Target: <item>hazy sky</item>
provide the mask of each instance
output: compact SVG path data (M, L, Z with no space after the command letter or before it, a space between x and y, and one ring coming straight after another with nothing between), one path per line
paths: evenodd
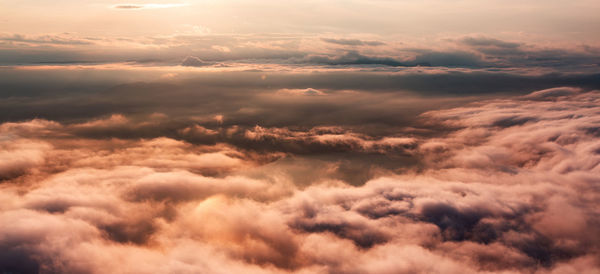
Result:
M600 7L598 1L579 0L566 2L557 0L541 1L534 0L518 1L452 1L415 1L411 0L389 1L270 1L266 0L250 1L215 0L195 1L159 1L155 2L133 1L1 1L2 9L0 13L3 22L0 31L19 34L75 33L82 36L125 37L172 35L185 33L238 34L276 33L318 35L329 34L344 35L353 34L379 37L397 41L470 34L474 33L505 37L580 43L598 43L600 21L596 13Z
M534 48L538 50L569 50L584 54L599 54L600 21L596 13L600 8L598 1L527 1L269 1L218 1L208 0L183 2L51 1L0 1L0 61L5 64L40 62L70 62L74 61L111 62L138 61L180 61L190 55L211 60L251 60L272 63L263 59L300 57L310 54L328 54L350 50L366 54L405 59L409 59L417 52L427 50L473 52L460 40L466 37L493 39L507 42L502 49L515 42L522 48ZM324 43L324 39L343 39L337 43Z

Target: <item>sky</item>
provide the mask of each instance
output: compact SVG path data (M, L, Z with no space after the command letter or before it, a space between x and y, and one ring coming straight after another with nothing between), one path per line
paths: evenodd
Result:
M178 1L0 1L0 273L528 273L600 273L600 57L600 1L353 0L311 1L232 0Z

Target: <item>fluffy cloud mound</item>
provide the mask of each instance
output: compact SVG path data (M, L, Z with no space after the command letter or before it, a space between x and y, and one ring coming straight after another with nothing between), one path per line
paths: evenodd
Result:
M598 181L600 170L600 92L557 87L519 97L484 101L457 108L428 112L419 116L424 129L364 134L337 125L308 128L226 126L211 124L182 125L156 138L137 138L128 131L144 131L158 124L118 115L103 119L71 124L40 120L0 124L0 269L5 272L28 273L371 273L594 273L600 271L600 218ZM354 180L359 171L369 173L363 180Z

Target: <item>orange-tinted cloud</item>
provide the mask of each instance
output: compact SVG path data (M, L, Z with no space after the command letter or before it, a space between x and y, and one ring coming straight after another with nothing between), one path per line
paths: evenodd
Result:
M154 272L343 273L440 272L451 273L498 271L552 273L598 270L599 222L597 180L600 160L598 134L599 93L570 88L559 88L422 114L422 123L446 128L446 134L401 136L384 134L374 138L343 127L316 127L308 130L258 127L243 129L225 127L210 129L198 125L183 129L184 133L214 138L212 143L195 144L169 137L145 138L87 138L85 132L126 127L142 128L144 122L117 114L105 119L68 124L42 120L2 123L0 179L0 198L0 265L3 270L17 272L150 273ZM398 153L414 158L415 164L404 171L373 173L366 183L353 185L335 173L363 167L359 158L329 161L327 156L385 154L391 162ZM268 152L248 145L258 141L274 144ZM383 170L389 168L384 163L372 162ZM163 115L153 115L158 119L168 119Z

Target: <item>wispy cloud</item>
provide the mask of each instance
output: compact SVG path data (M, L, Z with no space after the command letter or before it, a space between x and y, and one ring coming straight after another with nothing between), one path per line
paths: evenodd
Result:
M385 43L378 41L365 41L357 39L341 39L325 38L321 38L322 41L329 43L347 46L376 46L385 45Z
M159 4L150 3L146 4L121 4L113 5L112 8L119 9L152 9L171 8L187 6L189 5L184 3L163 4Z

